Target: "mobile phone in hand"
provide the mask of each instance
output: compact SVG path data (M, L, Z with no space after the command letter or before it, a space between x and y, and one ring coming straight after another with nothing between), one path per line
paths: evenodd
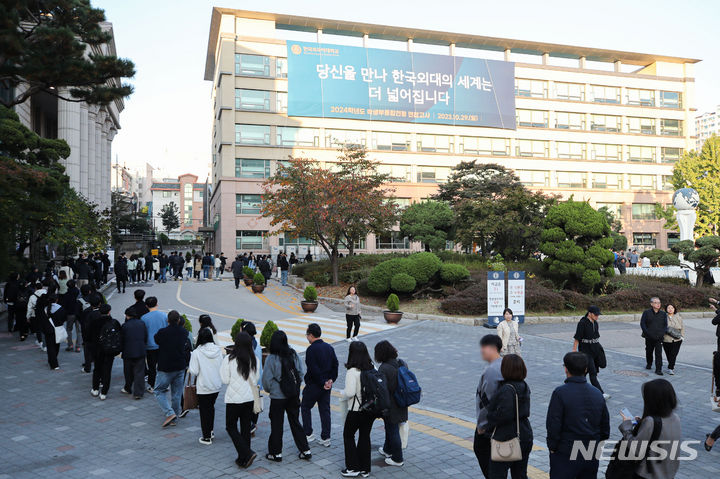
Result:
M630 412L628 408L624 408L621 410L621 414L625 417L631 419L631 420L633 424L637 424L637 420L636 420L634 415Z

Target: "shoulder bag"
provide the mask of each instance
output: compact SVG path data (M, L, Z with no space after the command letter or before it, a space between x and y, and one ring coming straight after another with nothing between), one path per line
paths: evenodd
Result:
M194 409L198 407L198 402L196 386L196 377L194 382L192 379L193 375L188 373L187 372L183 395L183 409L186 410Z
M55 335L55 343L59 344L67 340L68 336L67 331L65 325L55 326L52 315L48 315L48 320L53 328Z
M680 339L682 336L681 332L678 328L668 327L666 333L668 335L672 338L675 339Z
M516 437L506 441L499 441L494 439L495 429L491 438L491 442L490 446L491 450L491 460L495 462L513 462L522 460L522 453L520 443L520 431L519 408L519 400L517 392L513 386L509 385L514 391L516 411L516 427L517 435Z
M253 396L253 414L260 414L264 410L262 397L260 394L260 388L257 384L257 379L254 375L252 376L253 382L251 385Z

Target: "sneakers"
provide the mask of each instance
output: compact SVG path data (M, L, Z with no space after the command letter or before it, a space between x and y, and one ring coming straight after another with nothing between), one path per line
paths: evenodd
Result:
M318 445L325 447L330 447L331 445L331 441L328 437L328 439L321 439L318 441Z
M669 369L668 372L669 375L675 375L674 371L673 369Z
M311 435L306 436L307 442L310 443L316 440L316 438L314 434L309 434Z
M186 409L182 411L178 417L180 418L184 418L189 412L189 411L190 410Z
M124 394L128 395L131 394L130 391L129 391L124 387L119 391L123 394Z
M154 394L154 388L152 386L148 386L146 390L147 392L152 394L153 392Z
M309 450L304 452L299 453L298 457L303 460L310 461L312 457L312 454Z
M390 458L391 456L391 454L386 453L383 448L384 447L380 447L378 450L379 454L386 458Z
M90 394L94 397L98 397L99 393L99 391L97 390L91 389Z
M385 463L390 466L402 467L404 464L404 462L397 462L393 460L389 457L388 456L385 460Z
M212 439L216 438L215 437L214 431L211 431L210 438Z
M53 368L53 370L60 370L60 369L59 365L58 367Z
M267 453L265 456L266 459L273 462L282 462L282 455L280 454L275 455Z
M104 394L99 394L99 399L103 401L107 399L105 398L108 397Z
M257 430L257 425L253 425L251 428L251 432L250 430L251 436L254 436Z
M177 416L174 414L171 415L166 417L166 418L162 424L163 429L164 428L168 426L174 421L176 420Z
M247 460L243 466L246 469L250 467L253 463L257 457L257 453L255 453L253 452L248 460Z
M211 445L212 443L212 439L210 438L205 438L201 437L200 439L199 437L199 443L205 445Z
M358 477L360 476L360 472L346 469L344 469L341 471L341 475L344 477Z
M655 374L661 376L665 374L661 371L661 370L657 370L656 369Z
M611 397L611 395L606 393L603 393L603 397L606 401L610 399Z

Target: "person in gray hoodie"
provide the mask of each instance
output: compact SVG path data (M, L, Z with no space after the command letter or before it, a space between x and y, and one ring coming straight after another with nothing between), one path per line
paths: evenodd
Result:
M482 337L480 343L482 357L488 364L481 377L476 393L476 404L477 424L474 439L473 448L483 474L487 479L489 472L491 432L488 427L488 407L500 384L503 379L501 372L502 357L499 355L502 348L502 341L498 335L489 334Z
M283 331L277 331L271 336L270 347L270 353L263 368L262 381L263 389L268 392L271 400L269 414L271 422L271 432L268 442L268 454L264 457L271 461L282 462L282 445L284 422L284 416L287 415L290 428L301 459L308 460L312 457L303 428L299 420L300 398L300 387L305 371L302 362L296 352L289 346L287 336Z

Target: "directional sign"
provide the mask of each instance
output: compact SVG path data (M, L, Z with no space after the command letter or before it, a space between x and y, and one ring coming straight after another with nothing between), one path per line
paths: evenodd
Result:
M508 307L513 311L514 317L513 319L521 323L524 323L525 311L525 271L508 271Z
M502 319L502 314L505 307L505 273L501 271L488 271L487 290L488 318L488 324L493 327L497 326Z

